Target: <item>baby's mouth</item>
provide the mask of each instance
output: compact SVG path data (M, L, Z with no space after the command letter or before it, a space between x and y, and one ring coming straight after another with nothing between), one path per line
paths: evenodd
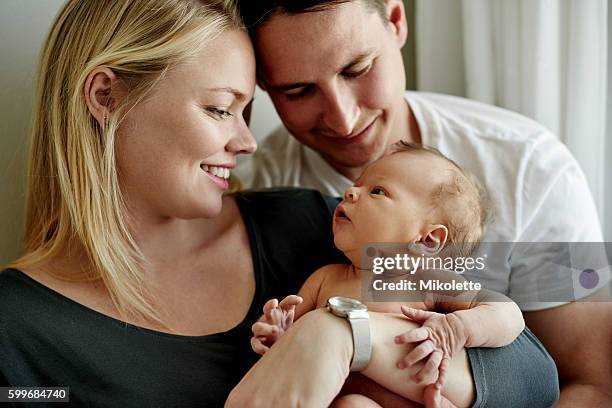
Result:
M349 217L343 207L341 205L337 207L335 214L335 218L339 221L351 221Z

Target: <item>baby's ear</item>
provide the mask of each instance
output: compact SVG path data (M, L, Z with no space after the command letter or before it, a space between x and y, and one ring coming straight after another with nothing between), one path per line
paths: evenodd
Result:
M435 225L430 225L423 235L421 239L417 243L419 248L423 253L424 255L428 255L430 256L438 254L444 247L446 243L448 236L448 231L447 227L441 224L437 224Z

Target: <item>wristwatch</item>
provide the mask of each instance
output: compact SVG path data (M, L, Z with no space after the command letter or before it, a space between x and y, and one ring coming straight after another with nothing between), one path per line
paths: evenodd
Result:
M353 337L354 352L350 367L350 371L360 371L367 367L369 363L371 355L371 341L369 320L369 316L367 306L358 300L347 297L336 296L328 299L326 307L331 313L339 317L347 319L351 325Z

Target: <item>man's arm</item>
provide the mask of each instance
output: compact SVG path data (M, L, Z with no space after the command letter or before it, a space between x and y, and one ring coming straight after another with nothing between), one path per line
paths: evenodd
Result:
M602 288L600 291L588 298L555 308L540 311L526 312L524 316L528 326L539 338L555 361L558 368L561 385L561 398L557 407L600 407L612 406L612 302L585 302L595 297L610 299L609 288Z

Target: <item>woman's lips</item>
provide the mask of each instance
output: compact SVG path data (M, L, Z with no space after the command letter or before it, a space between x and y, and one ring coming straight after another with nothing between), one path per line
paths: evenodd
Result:
M229 183L227 179L214 175L207 171L203 171L216 185L223 189L227 189L229 187Z

